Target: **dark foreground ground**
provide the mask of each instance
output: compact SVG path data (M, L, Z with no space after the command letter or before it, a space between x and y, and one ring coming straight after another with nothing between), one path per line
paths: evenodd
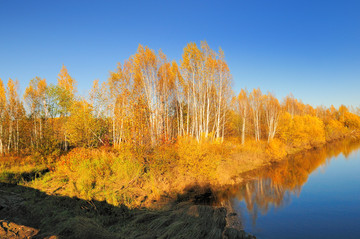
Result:
M215 207L202 204L201 197L184 197L177 201L155 210L143 209L130 209L124 206L116 207L105 202L91 201L56 195L48 195L38 190L13 184L0 183L0 238L109 238L208 238L255 238L247 234L236 226L236 213L229 213L226 207Z

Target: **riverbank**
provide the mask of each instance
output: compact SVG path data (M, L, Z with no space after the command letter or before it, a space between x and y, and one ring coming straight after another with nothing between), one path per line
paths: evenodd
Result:
M112 148L90 149L79 148L72 151L60 159L46 175L29 182L23 182L25 186L36 188L49 194L55 194L81 198L87 200L93 200L106 201L113 205L124 205L130 208L143 207L153 207L185 193L195 185L217 191L222 188L241 183L243 179L240 175L246 172L283 160L292 155L306 151L316 147L320 147L325 144L306 145L302 148L290 148L276 139L269 143L265 141L256 142L250 140L243 145L231 140L220 143L205 140L199 142L191 138L180 138L176 144L164 145L149 152L139 154L126 147L116 150ZM346 137L358 137L354 134Z
M92 200L105 201L113 205L124 205L130 208L146 207L151 208L156 207L187 193L193 187L209 188L214 192L219 191L242 182L245 173L267 166L312 149L322 147L327 144L347 138L359 139L359 133L353 133L326 143L294 149L282 144L275 140L269 143L250 141L243 145L230 140L220 143L203 141L199 142L190 138L182 138L175 144L162 146L150 153L137 155L128 148L117 150L111 148L89 149L75 149L50 166L39 164L29 158L2 159L1 165L0 181L5 183L18 184L40 190L50 195L58 195L76 197L86 200Z
M8 195L17 195L18 199L5 197L1 203L2 226L11 221L17 225L25 225L36 229L38 237L55 235L67 237L74 234L74 238L83 238L94 234L98 238L125 238L135 238L149 234L155 238L161 235L169 235L173 238L200 238L211 234L213 238L222 238L251 237L244 233L237 216L228 205L219 203L218 194L244 181L246 173L274 163L286 160L294 155L302 153L312 149L292 150L285 155L274 154L272 146L264 142L249 142L243 146L230 141L224 143L204 142L199 143L185 138L183 142L158 149L152 153L150 157L141 160L133 157L130 151L117 151L110 149L91 150L87 149L77 149L64 156L51 168L43 168L29 160L17 161L13 171L11 165L3 166L0 178L8 183L0 185L2 192ZM20 218L13 213L23 209L24 217ZM357 139L356 134L345 137ZM15 208L8 203L16 201ZM62 207L56 207L60 199ZM71 211L72 207L77 207L78 211ZM110 220L117 223L107 224ZM141 227L140 233L134 233ZM119 222L117 218L123 218ZM59 225L52 228L51 225ZM124 213L130 217L120 214ZM3 231L14 231L9 229ZM100 232L101 237L96 233Z

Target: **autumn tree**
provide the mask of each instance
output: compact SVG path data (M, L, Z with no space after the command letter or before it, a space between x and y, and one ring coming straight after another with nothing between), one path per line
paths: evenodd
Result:
M93 81L93 86L90 92L90 105L92 110L92 114L94 118L94 128L93 133L96 138L98 143L104 144L108 144L109 138L110 129L109 112L109 90L108 86L106 82L104 82L100 85L98 80Z
M47 103L48 113L52 118L53 123L60 121L61 132L63 139L63 148L66 152L68 149L68 142L67 138L68 136L66 130L66 126L70 113L71 107L73 103L75 98L76 86L76 82L69 74L65 66L63 65L58 76L58 85L50 85L47 90Z
M248 93L246 90L242 89L241 90L239 94L236 99L237 111L239 114L242 120L241 135L241 141L243 145L245 142L245 138L246 126L248 115L249 108Z
M183 89L185 105L187 106L186 111L186 134L193 136L199 140L201 135L208 135L211 131L215 138L223 138L224 127L226 118L226 112L230 94L229 93L231 77L228 67L224 59L224 55L221 49L218 54L210 49L206 42L202 42L200 50L195 43L190 43L185 47L181 63L181 77Z
M29 86L25 89L24 99L28 106L31 120L33 125L32 138L31 142L33 146L36 150L42 142L41 141L43 138L43 125L46 120L48 116L47 112L46 95L46 86L47 88L46 80L36 77L30 81Z
M325 129L324 124L322 120L315 116L305 115L301 116L296 114L293 118L290 113L286 112L287 113L282 114L279 123L279 133L281 140L290 146L297 149L302 148L309 148L317 146L323 144L325 141Z
M104 143L101 137L101 126L93 114L93 107L86 100L82 99L73 102L72 106L71 106L69 119L66 125L66 130L69 142L73 145L77 147L92 147L97 146Z
M93 108L93 113L96 118L99 118L109 116L107 115L108 105L108 88L106 82L103 82L100 86L99 81L100 80L94 80L92 88L89 94L90 102Z
M169 98L167 96L172 94L173 84L170 72L170 65L162 51L158 55L152 50L147 47L144 47L140 45L137 52L133 57L133 64L135 75L135 87L139 87L143 89L143 91L138 92L143 98L145 100L149 117L149 128L151 144L155 146L164 131L166 125L164 124L167 119L165 107L168 103Z
M8 101L7 102L8 124L8 135L7 150L9 153L11 149L15 151L17 153L19 153L20 133L20 120L24 117L25 111L22 103L19 98L18 93L18 83L16 80L15 82L11 79L9 79L7 85L7 97Z
M289 112L292 117L296 115L303 115L305 110L305 106L301 101L294 98L293 94L289 94L289 95L285 97L282 104L285 111Z
M266 94L268 95L264 95L264 108L266 121L268 133L268 142L270 142L275 136L278 125L279 117L281 112L281 108L279 103L277 99L270 93Z
M253 89L249 96L249 102L251 109L253 117L254 129L254 133L255 139L256 141L260 141L261 134L260 121L261 114L263 103L263 96L259 88L257 89Z
M163 54L160 50L159 54L160 66L158 72L158 76L157 91L159 92L160 114L159 112L160 117L159 122L160 127L158 128L159 132L158 133L162 136L162 140L165 141L175 136L173 128L174 128L172 118L174 117L174 113L172 108L175 101L175 82L177 79L177 67L176 63L170 63L167 59L164 53Z
M6 121L6 103L7 105L6 98L6 91L3 83L0 77L0 154L3 155L4 153L4 145L5 141L4 136L4 125Z
M108 107L110 110L110 116L112 120L112 138L114 146L119 146L123 142L130 139L130 127L132 116L132 105L133 99L132 95L134 83L132 65L130 61L126 61L123 66L119 63L115 72L110 72L110 76L107 83L108 91Z
M184 116L187 115L185 101L188 89L181 74L178 66L176 62L172 62L171 73L172 71L172 77L174 78L175 96L175 107L177 127L176 134L178 136L182 136L186 134L185 124L184 119L188 117Z
M139 46L137 52L111 72L107 81L101 84L95 80L88 96L76 96L76 82L69 74L65 66L60 69L57 85L47 85L46 80L36 77L31 80L20 101L18 83L10 79L6 86L0 81L0 154L13 153L30 153L60 155L63 150L68 151L69 143L74 147L95 147L106 144L111 144L116 148L128 147L137 152L147 153L162 144L191 139L222 142L225 136L235 136L235 127L243 145L248 135L254 135L255 142L267 139L266 150L273 155L282 155L291 150L314 147L323 143L350 134L354 134L360 130L360 120L357 109L341 105L340 108L320 106L315 108L297 99L291 94L284 99L280 105L278 100L270 93L263 95L260 89L254 89L249 93L243 88L236 97L232 97L231 84L232 78L222 50L213 51L205 41L198 45L190 43L185 46L179 65L174 61L169 61L162 51L156 52L147 47ZM27 107L26 116L23 102ZM231 97L234 104L230 104Z
M226 114L231 94L231 90L230 86L232 77L230 71L226 62L224 58L224 52L220 48L217 61L215 84L217 95L216 99L217 107L216 115L217 117L217 124L215 132L216 132L215 137L223 140L224 136L224 130L226 119Z

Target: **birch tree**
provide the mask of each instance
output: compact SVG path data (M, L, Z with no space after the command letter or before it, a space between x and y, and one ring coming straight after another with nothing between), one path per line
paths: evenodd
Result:
M230 88L231 81L231 77L232 79L228 66L225 61L224 56L224 52L220 49L218 54L219 58L217 60L217 91L216 91L218 96L217 99L217 121L216 134L216 138L220 138L223 140L224 136L224 132L226 117L227 108L231 94L231 86Z
M134 79L133 75L134 75L131 60L124 62L124 65L118 64L117 68L114 72L110 72L110 76L108 80L109 95L109 99L108 104L112 121L112 133L113 143L116 148L123 142L130 139L130 134L129 130L131 122L132 114L132 102L134 97L133 93Z
M46 86L47 88L46 80L36 77L30 81L29 86L25 89L24 99L28 106L30 113L30 118L32 121L33 130L31 136L32 134L32 141L33 148L37 149L41 143L43 136L43 123L44 125L43 119L46 120L47 116L46 93Z
M239 113L242 121L241 140L242 144L246 143L245 142L245 137L246 127L248 115L249 106L248 95L247 91L243 89L242 88L236 100L238 113Z
M261 111L263 104L263 99L262 94L259 88L258 89L254 89L250 94L249 97L249 101L253 116L254 128L254 133L255 139L256 141L260 141L261 133L260 123Z
M270 142L274 137L275 136L278 125L281 107L277 99L270 93L268 93L268 94L264 96L264 108L266 121L267 125L268 135L268 142Z
M18 153L19 153L20 134L19 122L23 115L24 115L24 111L23 106L19 98L18 93L18 83L16 80L15 82L11 79L9 79L7 85L7 95L8 103L7 101L8 121L8 139L7 150L9 153L12 149L13 150Z
M57 100L59 105L60 115L62 117L63 123L64 145L64 150L67 151L68 149L67 131L66 130L67 119L70 115L70 112L73 101L75 96L76 88L76 82L69 74L66 67L63 65L58 76Z
M174 112L172 112L172 105L175 100L175 95L174 91L178 89L175 88L175 82L177 78L177 67L176 63L171 64L167 59L165 55L161 51L159 54L160 61L161 61L158 73L158 77L157 90L159 93L160 113L159 111L160 119L157 125L160 125L158 133L160 135L162 135L162 140L167 141L171 138L175 136L171 128L173 128L172 121L172 117L174 116Z
M200 50L195 43L190 43L185 47L181 63L181 84L185 93L184 98L186 109L186 134L190 135L199 140L202 134L208 137L210 133L216 138L223 138L227 106L230 96L229 92L231 80L229 69L224 59L224 55L220 48L219 54L210 49L206 42L202 42Z
M4 125L6 121L6 103L7 105L6 98L6 91L3 82L0 77L0 154L3 155L4 153L4 146L5 142L4 135Z
M146 47L139 45L137 53L134 55L133 60L134 69L136 73L135 78L137 84L142 88L144 93L144 97L146 104L149 116L149 120L150 140L152 145L154 145L158 137L161 125L158 125L159 115L160 109L159 94L157 86L159 65L159 60L154 51Z

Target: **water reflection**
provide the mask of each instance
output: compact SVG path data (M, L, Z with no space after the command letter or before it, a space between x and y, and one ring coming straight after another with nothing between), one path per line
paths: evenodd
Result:
M321 148L293 156L289 159L266 168L252 172L245 176L252 178L242 185L237 186L230 189L220 196L224 202L232 198L236 198L240 201L244 201L249 214L252 216L253 223L255 223L259 213L264 214L268 213L270 208L280 208L290 203L292 195L299 196L303 186L307 181L309 176L312 172L320 167L325 169L331 159L343 154L347 158L355 150L360 148L360 142L352 140L344 140L327 145Z

